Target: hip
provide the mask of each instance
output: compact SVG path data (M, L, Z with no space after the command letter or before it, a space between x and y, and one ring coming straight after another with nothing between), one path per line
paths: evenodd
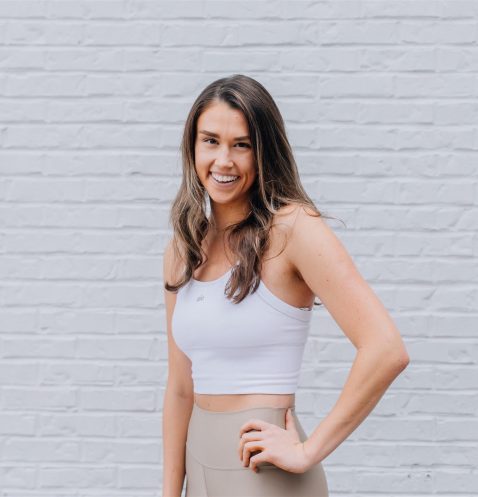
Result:
M251 418L258 418L285 429L285 419L287 407L258 406L244 409L218 412L206 410L194 403L188 428L186 447L186 455L187 497L205 496L210 497L242 497L269 496L277 497L294 495L296 497L329 497L325 472L320 462L304 473L290 473L268 462L258 464L259 472L255 473L249 468L243 466L238 454L239 432L242 425ZM301 441L305 441L307 436L295 412L295 406L291 406L296 427Z

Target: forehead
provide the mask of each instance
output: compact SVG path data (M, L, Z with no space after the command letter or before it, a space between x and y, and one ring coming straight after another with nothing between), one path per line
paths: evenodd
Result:
M241 110L232 108L226 102L218 102L212 104L205 109L198 118L197 125L197 129L206 129L218 134L225 134L232 133L247 134L248 130L247 122Z

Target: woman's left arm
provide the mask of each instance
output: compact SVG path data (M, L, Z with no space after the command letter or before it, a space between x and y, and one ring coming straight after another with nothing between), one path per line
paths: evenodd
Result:
M304 450L311 466L320 462L348 437L373 409L390 385L409 363L409 357L399 332L382 303L360 274L343 245L321 217L313 217L301 209L292 230L287 249L289 260L315 295L319 297L322 303L357 350L351 369L340 395L333 408L304 443Z

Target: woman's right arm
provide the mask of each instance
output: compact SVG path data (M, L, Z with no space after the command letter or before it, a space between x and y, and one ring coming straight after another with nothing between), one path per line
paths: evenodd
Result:
M185 474L185 455L187 432L194 400L193 385L191 374L191 363L189 359L177 346L172 335L172 317L177 295L164 289L165 300L168 348L168 376L163 405L162 418L163 460L163 476L162 480L163 486L162 497L181 497ZM165 251L163 259L163 280L171 283L175 278L176 265L171 241Z

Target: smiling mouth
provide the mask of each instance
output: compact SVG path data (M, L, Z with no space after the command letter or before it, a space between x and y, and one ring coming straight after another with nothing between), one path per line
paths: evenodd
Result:
M212 173L209 173L210 178L211 177L215 184L222 185L228 185L232 184L236 182L240 179L240 176L238 176L234 179L229 181L220 181L215 178L214 177Z

